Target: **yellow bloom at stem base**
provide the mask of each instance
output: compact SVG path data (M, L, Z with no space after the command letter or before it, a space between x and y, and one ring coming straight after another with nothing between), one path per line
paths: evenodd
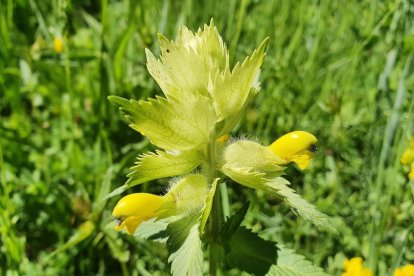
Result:
M394 272L393 276L414 276L414 265L410 264L409 264L397 269Z
M159 196L147 193L135 193L126 196L119 200L115 207L114 207L112 215L117 219L117 223L114 229L118 231L126 228L127 233L131 235L135 233L136 228L144 221L157 217L164 211L163 207L169 197Z
M315 145L318 141L316 137L310 133L305 131L294 131L289 133L288 133L279 138L269 146L271 151L277 155L288 163L293 162L297 164L301 170L305 169L309 166L311 161L314 157L315 153L317 149Z
M353 258L349 260L347 258L344 262L344 266L345 272L341 274L343 275L341 276L371 276L373 275L372 271L368 268L364 268L363 266L363 262L362 258L358 257Z

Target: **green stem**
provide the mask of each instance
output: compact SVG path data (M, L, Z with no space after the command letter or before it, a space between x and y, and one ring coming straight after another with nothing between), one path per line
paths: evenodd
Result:
M215 276L217 273L218 264L220 259L220 246L218 241L219 237L220 230L223 218L222 217L221 201L220 194L220 189L216 189L216 191L214 195L212 209L210 215L208 229L208 233L207 238L209 239L210 249L209 271L211 275ZM206 174L210 183L218 176L219 172L218 172L216 163L217 157L217 142L214 130L211 136L211 141L207 147L207 152L208 164L206 170Z
M220 247L218 241L219 234L222 221L221 220L221 210L220 193L220 189L217 189L213 200L213 204L210 216L210 225L209 223L210 229L209 228L210 236L209 234L210 242L210 258L209 269L210 275L214 276L217 274L217 270L219 261L220 251Z

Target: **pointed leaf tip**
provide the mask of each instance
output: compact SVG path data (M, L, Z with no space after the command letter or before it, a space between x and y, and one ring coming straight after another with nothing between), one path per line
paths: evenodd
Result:
M130 105L130 101L124 98L118 96L110 95L112 96L108 96L107 99L111 102L116 104L122 107L126 107Z

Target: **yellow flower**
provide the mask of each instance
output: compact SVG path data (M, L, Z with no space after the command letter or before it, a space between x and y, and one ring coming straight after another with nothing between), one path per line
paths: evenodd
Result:
M163 206L167 199L167 197L159 196L147 193L135 193L126 196L120 199L114 208L112 214L117 220L117 224L114 229L118 231L124 228L130 235L134 234L135 230L142 222L158 216L163 212Z
M396 276L414 276L414 265L410 264L409 264L399 268L398 268L395 270L393 275Z
M54 51L58 54L62 53L63 51L63 41L61 37L60 36L56 36L54 39L53 43L54 47Z
M372 271L368 268L364 268L363 266L363 262L362 258L358 257L353 258L349 260L347 258L344 262L344 266L345 272L341 274L343 275L341 276L373 276Z
M410 143L409 141L409 145L407 148L404 152L401 158L401 163L405 165L410 165L409 179L414 180L414 139L411 139Z
M310 165L310 161L314 158L314 155L317 149L315 145L318 141L316 137L310 133L303 131L294 131L289 133L288 133L279 138L269 146L272 152L279 156L280 158L284 159L287 163L292 162L296 163L300 169L304 170Z

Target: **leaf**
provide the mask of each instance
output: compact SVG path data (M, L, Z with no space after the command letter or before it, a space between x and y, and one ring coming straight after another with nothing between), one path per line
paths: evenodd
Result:
M297 254L292 250L279 245L280 251L279 249L277 264L272 266L267 276L328 276L329 274L325 273L322 268L317 267L309 261L305 259L305 257Z
M263 189L263 185L267 180L265 179L266 173L257 171L250 167L241 167L236 164L226 163L221 169L223 173L229 177L236 182L248 187L256 189Z
M223 236L227 240L231 239L231 238L241 224L244 219L249 207L250 203L248 200L240 209L223 224L223 227L221 231Z
M171 265L171 271L172 275L203 275L203 261L204 263L202 247L199 230L199 224L197 216L187 216L180 220L169 224L167 228L168 237L167 244L170 254L168 261Z
M107 170L104 176L104 178L102 182L98 187L98 193L97 197L98 199L95 203L93 209L93 214L95 215L99 215L104 209L106 204L107 196L108 193L110 189L112 176L113 174L113 166L110 166Z
M68 249L75 246L87 238L92 234L95 229L95 224L91 221L88 220L83 223L77 228L73 234L66 243L61 246L55 250L52 254L53 255L57 253Z
M152 239L156 241L162 242L166 241L165 237L166 235L165 233L168 226L168 222L170 218L159 220L155 218L152 219L147 221L145 221L139 225L134 235L134 236L145 239Z
M209 85L208 90L213 100L220 121L231 115L232 115L240 111L247 99L260 71L260 67L263 62L265 54L265 50L268 40L269 39L265 39L258 48L258 49L254 51L251 57L247 57L242 64L237 63L231 72L228 67L224 71L217 74L213 83Z
M336 232L335 226L329 217L325 214L317 210L315 206L311 204L300 196L294 190L287 186L287 185L291 184L287 180L281 177L277 177L271 181L265 183L266 188L264 190L269 193L278 195L282 196L292 209L294 209L298 214L300 216L312 222L317 226L333 232Z
M178 154L174 154L162 151L156 151L156 153L147 153L139 156L135 166L131 167L131 171L128 175L129 179L125 184L119 187L114 190L104 198L104 200L122 193L129 188L142 183L156 179L176 176L188 173L195 169L195 168L201 164L204 157L198 151L191 151L179 152Z
M209 191L206 198L205 203L202 214L200 222L200 233L204 233L204 229L211 211L214 197L219 178L216 178L213 182Z
M216 121L216 116L209 99L196 95L187 94L178 100L170 100L160 97L146 101L127 100L116 96L110 96L109 100L121 106L121 110L127 114L126 117L130 123L130 127L148 137L154 145L167 150L190 150L208 141L210 133L214 126Z
M225 256L226 264L233 268L237 268L255 275L264 275L269 271L270 267L276 263L277 259L277 250L276 243L271 241L267 241L260 237L255 233L244 227L239 227L232 236L229 242L230 251Z
M212 20L209 26L205 25L203 30L200 30L195 34L185 27L181 27L178 37L176 41L171 41L159 34L159 40L161 47L161 57L159 61L148 49L146 50L147 62L147 67L149 72L159 85L167 98L179 98L178 87L185 91L189 91L193 93L197 92L208 97L207 86L211 74L227 67L229 62L228 52Z
M231 163L236 164L240 167L251 167L259 171L279 171L284 170L284 167L278 166L286 164L286 162L273 153L268 147L263 146L258 143L252 141L244 140L233 143L227 146L224 152L224 158L227 163Z
M287 180L281 177L277 177L271 178L271 175L257 171L249 167L239 167L236 165L226 163L222 168L223 173L230 177L233 180L245 186L256 189L262 190L276 196L281 196L298 215L312 222L318 227L328 230L332 232L336 232L336 230L333 223L329 217L316 209L316 207L308 202L295 192L295 191L286 185L290 184Z
M156 151L156 153L148 153L140 156L135 166L131 168L131 171L128 175L129 179L126 184L128 188L151 180L168 177L171 177L188 173L193 170L202 163L203 157L198 151L191 151L181 152L177 154L173 154L161 151Z

